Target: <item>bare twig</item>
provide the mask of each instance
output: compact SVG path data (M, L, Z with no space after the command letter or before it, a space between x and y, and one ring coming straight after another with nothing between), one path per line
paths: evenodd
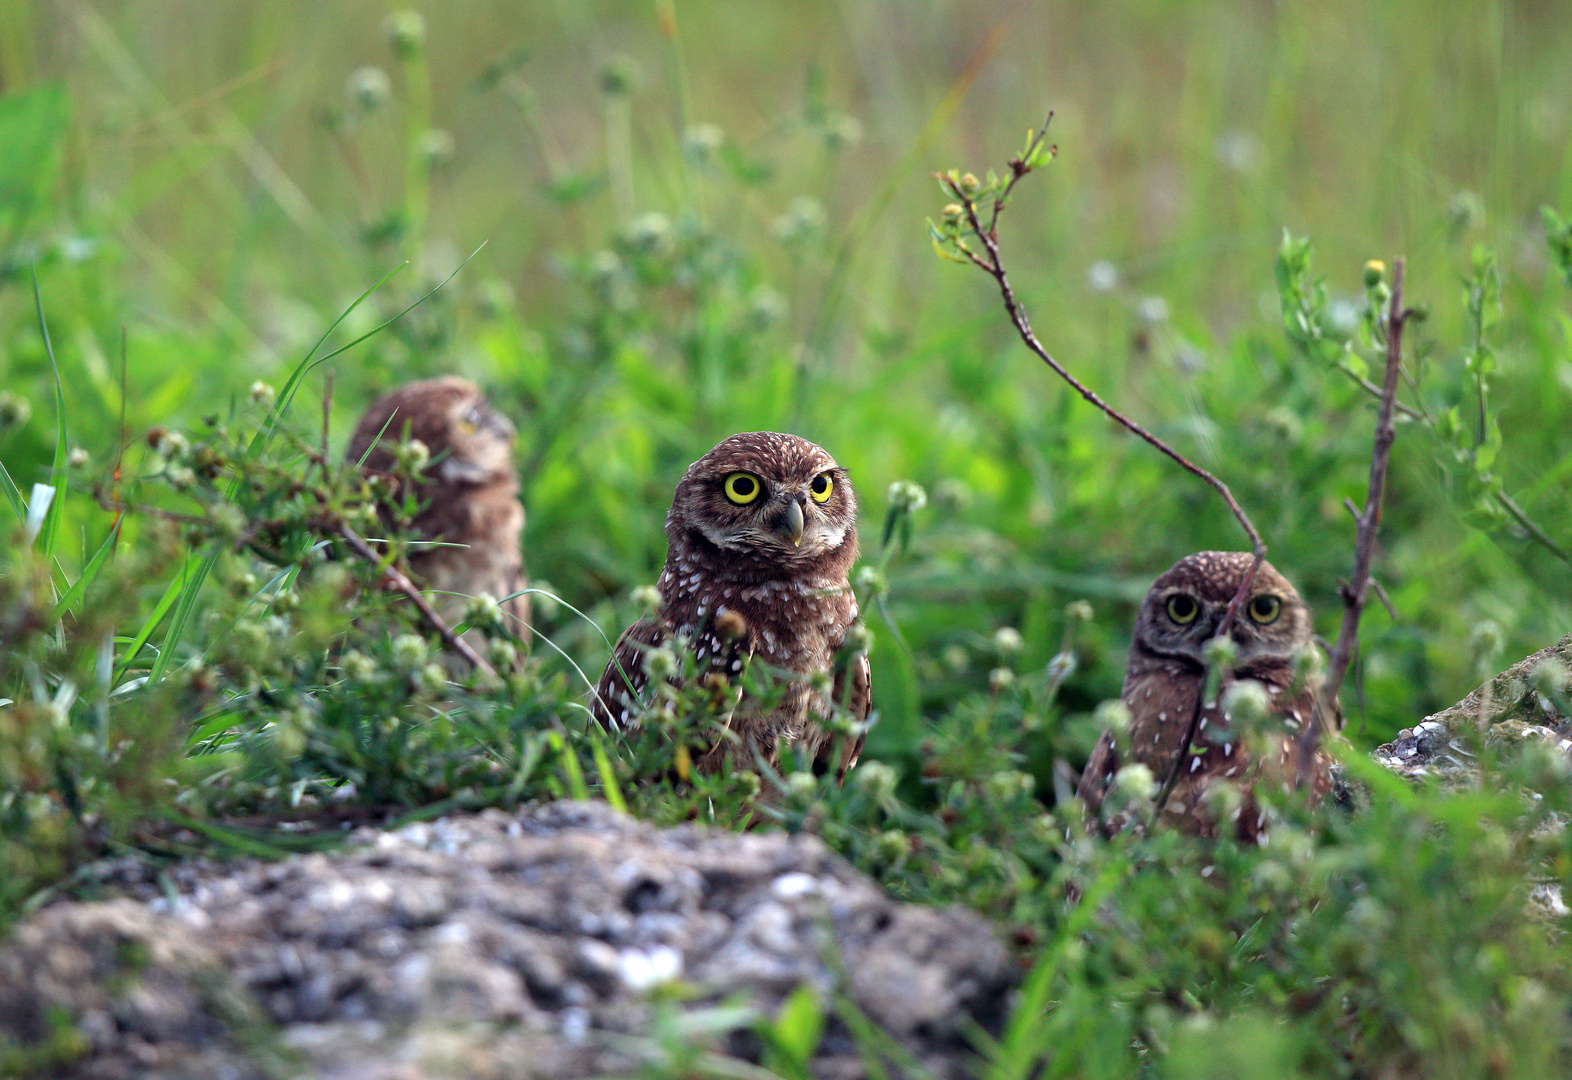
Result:
M1379 400L1383 394L1383 389L1366 378L1346 369L1340 368L1357 384L1372 396ZM1407 405L1399 401L1393 401L1395 410L1413 420L1426 420L1425 414L1418 409ZM1412 381L1404 372L1405 381L1413 385Z
M322 403L322 422L320 448L320 465L325 480L330 479L329 452L329 435L335 375L335 369L329 368L325 374L324 391Z
M1572 556L1552 540L1541 527L1531 520L1517 503L1503 491L1498 490L1495 497L1512 518L1534 539L1545 547L1563 561L1572 562Z
M1398 619L1396 610L1385 590L1378 579L1372 576L1370 580L1371 587L1394 622Z
M1016 297L1003 262L997 231L998 220L1016 183L1036 167L1035 161L1053 116L1051 111L1040 130L1035 133L1022 154L1009 162L1010 177L1003 187L995 192L986 228L978 214L976 178L958 178L953 174L935 174L943 187L960 205L969 231L984 247L981 255L968 246L964 237L952 235L954 248L964 259L990 275L997 283L1007 314L1025 345L1088 403L1217 491L1250 541L1253 560L1218 629L1218 637L1229 636L1237 612L1266 554L1266 545L1254 525L1224 482L1110 405L1061 365L1036 337L1026 313ZM1153 820L1160 814L1198 730L1205 704L1199 697L1187 730L1155 800ZM1052 156L1057 150L1052 146L1047 153Z
M938 178L963 208L971 231L983 245L986 256L980 256L962 242L957 247L963 256L995 279L1009 318L1026 346L1086 401L1217 491L1249 538L1257 560L1263 558L1266 549L1260 535L1225 483L1104 401L1098 394L1075 377L1050 354L1035 335L1027 315L1015 295L1002 259L997 232L997 223L1008 196L1019 179L1032 170L1030 155L1040 144L1046 129L1046 120L1044 130L1037 133L1026 154L1009 162L1013 175L994 202L988 228L982 226L975 199L958 183L942 173Z
M339 523L337 532L358 556L381 567L384 578L390 587L411 601L428 624L434 628L447 648L460 656L486 679L493 682L499 681L496 671L451 629L425 599L407 576L391 563L387 563L347 524Z
M1391 294L1386 322L1386 366L1379 408L1366 498L1363 510L1355 514L1357 524L1354 568L1349 582L1340 589L1345 609L1338 636L1331 653L1323 697L1328 713L1333 708L1356 647L1358 626L1371 584L1370 568L1382 515L1384 493L1395 432L1394 422L1395 402L1401 366L1402 334L1409 313L1403 306L1404 258L1397 258L1393 264ZM1311 725L1305 737L1318 737L1317 725Z

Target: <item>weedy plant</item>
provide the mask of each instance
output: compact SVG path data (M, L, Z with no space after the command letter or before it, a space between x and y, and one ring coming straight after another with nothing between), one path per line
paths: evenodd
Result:
M482 602L453 627L418 606L401 567L412 506L330 455L328 425L301 419L296 403L339 348L315 347L275 393L264 385L188 429L161 428L98 466L74 458L64 394L56 394L49 480L28 491L3 476L14 519L0 565L0 922L65 889L91 889L93 860L113 854L160 860L196 851L271 855L334 843L342 825L551 798L599 798L654 820L778 827L815 834L904 899L971 905L994 919L1021 959L1022 989L1001 1030L973 1033L980 1076L1552 1076L1566 1073L1572 961L1554 891L1572 886L1566 759L1533 746L1512 753L1479 742L1480 775L1459 790L1410 786L1338 748L1361 796L1353 812L1265 792L1277 822L1264 848L1136 832L1103 843L1086 835L1070 789L1099 724L1118 723L1107 674L1105 612L1040 586L1066 579L993 573L999 549L956 527L970 487L957 481L890 487L880 544L853 579L877 635L874 678L882 713L904 724L840 784L805 769L698 775L690 751L718 737L730 698L693 679L657 692L636 734L613 738L588 721L584 674L609 647L602 629L652 598L631 588L655 561L672 468L690 440L708 446L737 408L789 422L809 363L768 336L790 314L716 209L722 182L759 183L755 162L697 125L682 142L701 197L674 214L629 214L557 267L580 293L550 346L529 345L505 319L478 334L515 361L501 376L531 417L521 447L534 536L574 536L542 554L587 615L540 588L541 637L528 651ZM1288 345L1246 339L1230 362L1259 371L1310 361L1317 379L1281 375L1274 431L1308 423L1285 402L1358 416L1322 374L1391 406L1393 432L1424 434L1469 522L1561 552L1501 465L1506 446L1492 407L1498 271L1481 251L1466 283L1467 335L1461 348L1413 340L1379 387L1368 373L1391 354L1397 271L1369 267L1356 323L1338 317L1302 241L1287 239L1276 272ZM798 992L778 1017L677 1008L678 988L638 1053L651 1075L811 1075L812 1052L827 1030L852 1032L875 1074L918 1071L840 1000ZM1020 178L1048 161L1038 132L1004 178L948 173L935 243L995 277L1016 330L1036 341L999 261L998 214ZM790 202L772 233L829 292L846 284L825 268L822 209ZM367 203L369 247L414 247L427 219L413 172L400 211ZM410 93L407 144L425 132L419 28L396 19L388 28ZM554 173L551 199L566 215L603 182L626 204L635 169L621 160L605 176ZM1242 511L1266 485L1239 481L1240 498L1196 457L1187 467L1223 497L1258 551L1265 537ZM97 542L76 559L64 549L66 499L93 496ZM364 138L388 83L363 70L350 86L362 118L335 131ZM626 124L630 71L614 64L602 79L608 125ZM759 1064L738 1065L716 1051L727 1034L745 1028L763 1048ZM1546 213L1551 257L1572 284L1569 227ZM532 114L530 87L504 64L488 83ZM1379 497L1357 512L1374 582ZM1008 490L1026 480L965 446L965 456ZM1253 442L1242 420L1238 460L1275 453L1270 430ZM679 648L647 661L691 676L693 660ZM1056 463L1089 453L1056 433L1046 454ZM1304 452L1311 478L1354 459ZM0 424L15 425L30 402L0 398ZM828 147L836 118L822 108L808 116ZM748 671L743 686L767 700L771 673ZM458 635L472 629L489 640L466 657ZM1011 436L1022 459L1033 453L1024 422ZM1130 598L1111 586L1091 597L1112 607ZM429 170L442 147L430 138L416 169ZM1161 797L1156 777L1126 798Z
M1533 884L1564 875L1564 810L1546 810L1564 799L1567 756L1545 747L1508 762L1477 743L1482 768L1467 795L1415 790L1343 747L1337 751L1363 794L1358 810L1309 812L1281 792L1266 792L1285 820L1260 851L1132 830L1109 845L1086 842L1073 820L1049 862L1049 894L1071 898L1069 912L1047 919L1059 932L1034 965L1004 1039L983 1039L990 1075L1141 1075L1146 1052L1164 1075L1516 1075L1552 1075L1565 1066L1567 985L1558 964L1541 965L1545 950L1559 951L1559 896ZM1404 324L1423 321L1425 311L1404 307L1404 262L1364 266L1365 311L1354 333L1329 332L1325 285L1309 270L1309 243L1285 235L1276 271L1286 333L1309 358L1353 381L1379 403L1366 504L1345 503L1355 522L1355 559L1326 693L1335 697L1355 650L1399 411L1436 439L1472 526L1489 529L1510 522L1563 561L1567 553L1512 500L1493 471L1502 437L1488 400L1495 363L1490 334L1500 318L1500 276L1492 252L1476 246L1464 287L1468 342L1460 351L1460 373L1476 407L1441 403L1404 360ZM1017 183L1056 154L1036 129L1005 175L946 172L937 177L952 202L928 228L939 256L980 268L994 279L1021 341L1089 402L1217 490L1261 557L1265 543L1225 484L1100 399L1042 347L1010 283L997 225ZM1566 226L1546 211L1547 240L1557 264L1566 268ZM1125 794L1161 806L1168 787L1149 782ZM1370 354L1385 357L1382 385L1368 380ZM1174 935L1197 934L1164 959ZM1414 402L1398 402L1399 384Z

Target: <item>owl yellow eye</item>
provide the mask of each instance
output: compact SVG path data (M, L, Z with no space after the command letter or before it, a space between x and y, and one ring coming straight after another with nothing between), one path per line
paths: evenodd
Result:
M1248 612L1252 620L1259 624L1265 625L1274 622L1281 612L1282 604L1278 597L1270 595L1261 595L1252 599L1248 606Z
M756 500L763 488L757 476L743 472L729 474L725 479L723 489L729 501L737 505L746 505Z
M814 478L810 485L810 492L814 500L819 503L825 503L833 492L833 479L829 473L822 473Z
M1193 622L1199 612L1199 605L1193 597L1183 594L1178 594L1169 598L1166 607L1167 614L1173 622L1183 625Z

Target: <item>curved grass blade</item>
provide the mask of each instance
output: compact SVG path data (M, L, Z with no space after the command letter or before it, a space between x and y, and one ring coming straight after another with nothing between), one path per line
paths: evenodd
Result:
M46 622L52 624L63 616L72 605L76 604L98 575L112 553L119 536L124 515L117 517L108 536L83 569L77 579L73 582L48 615Z
M181 595L189 576L200 563L202 556L198 553L192 553L172 580L161 598L131 641L115 670L113 681L117 685L122 682L128 669L176 601Z
M0 488L4 493L20 523L25 523L27 515L25 502L22 497L19 489L1 461L0 463Z
M248 449L248 454L255 456L270 442L306 375L315 368L382 331L420 305L445 286L475 258L486 244L482 244L445 278L402 310L353 340L319 357L314 357L315 352L353 310L407 263L401 263L382 277L341 314L296 367L287 381L266 421Z
M200 593L220 554L219 544L213 544L202 558L198 568L181 592L160 652L149 675L149 683L157 683L162 679L175 657L176 648L183 636Z
M54 377L56 413L56 442L53 462L51 467L50 482L57 494L47 512L41 529L35 540L35 547L47 558L54 558L63 515L64 497L67 475L68 436L65 420L65 407L62 382L41 300L41 292L35 266L32 276L36 315L45 350Z

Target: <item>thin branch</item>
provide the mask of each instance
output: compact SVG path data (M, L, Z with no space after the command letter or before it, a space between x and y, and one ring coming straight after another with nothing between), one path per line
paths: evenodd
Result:
M1394 622L1398 621L1398 616L1395 608L1385 590L1378 579L1372 576L1369 583L1385 609Z
M1400 373L1403 329L1409 313L1403 306L1405 258L1394 259L1386 335L1387 355L1364 510L1356 514L1356 542L1354 566L1350 581L1340 590L1345 607L1339 633L1331 654L1323 698L1328 714L1333 708L1356 647L1358 626L1371 584L1370 569L1382 515L1384 493L1395 434L1394 420L1395 402ZM1306 740L1319 737L1318 724L1306 730Z
M1339 368L1353 381L1378 400L1383 397L1383 389L1364 377L1345 368ZM1425 420L1425 416L1420 410L1398 401L1394 401L1394 409L1413 420ZM1405 381L1411 382L1404 372Z
M940 177L952 194L961 202L971 229L987 250L986 260L963 245L960 249L972 262L995 279L1009 318L1026 346L1086 401L1217 491L1249 538L1252 550L1259 558L1264 557L1266 548L1259 533L1225 483L1103 400L1098 394L1075 377L1050 354L1035 335L1027 315L1017 299L1003 264L995 226L985 230L978 217L975 201L946 177Z
M447 648L460 656L486 679L493 682L499 681L496 671L451 629L441 617L430 605L406 575L390 563L385 564L381 557L347 524L340 523L337 527L338 533L358 556L381 567L384 578L391 587L411 601L428 624L434 628Z
M1266 555L1266 544L1225 483L1109 404L1060 364L1037 338L1026 313L1016 297L1003 262L997 231L998 220L1016 183L1035 168L1034 161L1053 115L1051 111L1041 130L1037 131L1021 156L1010 160L1010 179L992 195L993 202L986 229L977 210L975 178L964 183L952 175L936 174L943 187L961 206L971 234L983 245L984 255L974 251L958 236L951 235L956 252L995 279L1009 319L1026 346L1088 403L1217 491L1250 541L1253 559L1217 630L1220 637L1229 636L1239 607ZM1154 822L1161 811L1176 782L1199 726L1206 705L1199 697L1186 732L1154 803Z
M320 448L320 464L325 481L331 476L328 456L329 448L329 434L335 375L335 369L330 368L325 372L324 392L322 402L322 422Z
M1497 501L1530 536L1545 547L1563 561L1572 562L1572 555L1558 545L1545 533L1543 529L1530 519L1518 504L1503 491L1497 490L1496 495Z

